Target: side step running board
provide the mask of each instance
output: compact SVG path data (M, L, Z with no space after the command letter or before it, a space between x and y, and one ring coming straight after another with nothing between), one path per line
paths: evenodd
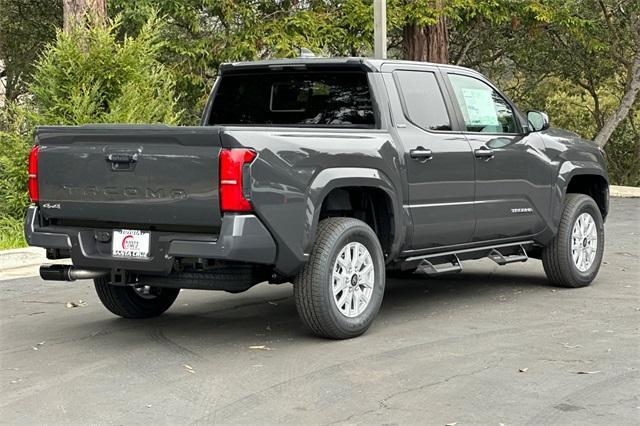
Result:
M431 275L444 273L457 272L461 272L463 268L459 258L454 254L448 263L440 264L435 264L426 259L422 260L417 269L421 272Z
M499 265L503 265L511 263L520 262L524 262L528 260L528 256L524 247L520 245L516 254L508 255L503 255L499 250L494 248L489 254L488 257Z
M477 259L488 257L499 265L503 265L516 262L524 262L529 259L525 247L529 247L533 245L533 241L522 241L518 242L464 249L452 251L419 255L407 258L401 266L401 269L406 270L416 267L418 271L431 275L437 274L462 271L462 261Z

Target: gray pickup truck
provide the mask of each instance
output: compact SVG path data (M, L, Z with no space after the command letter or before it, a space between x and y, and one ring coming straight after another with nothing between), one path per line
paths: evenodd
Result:
M604 223L610 202L604 153L597 146L566 131L549 128L548 116L535 110L524 115L495 86L475 71L455 66L387 60L308 58L223 64L199 126L127 125L52 126L38 127L29 163L29 189L32 203L26 214L25 228L28 244L46 248L48 259L70 258L73 265L42 265L41 277L50 280L93 279L99 298L109 311L126 318L144 318L159 315L169 308L182 288L242 292L261 282L293 283L295 302L303 322L317 335L333 338L352 338L367 330L381 306L387 274L460 272L463 261L488 257L500 265L540 258L551 284L569 287L589 286L599 270L604 248Z

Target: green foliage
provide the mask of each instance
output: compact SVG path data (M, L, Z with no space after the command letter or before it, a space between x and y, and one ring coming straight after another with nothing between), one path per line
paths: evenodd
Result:
M0 250L24 247L27 245L24 238L22 221L9 217L0 217Z
M0 73L5 76L6 99L13 101L26 92L33 70L34 64L44 45L55 38L56 27L62 25L62 2L47 0L0 0Z
M609 173L615 180L615 184L640 187L640 110L627 119L622 124L615 132L610 143L605 146L605 150L607 154Z
M27 157L32 144L30 138L25 137L31 127L24 110L11 107L4 110L0 116L0 121L3 129L0 133L0 145L2 149L0 153L0 201L0 217L4 220L10 218L21 219L28 204L27 193Z
M175 91L175 79L170 70L159 62L157 56L162 44L159 19L152 14L135 37L126 37L119 42L116 35L119 24L117 19L107 28L90 25L80 28L69 34L58 31L56 42L50 46L37 64L30 90L33 96L32 104L44 123L72 124L121 122L132 123L159 123L174 124L179 121L179 114L176 110Z
M22 111L12 107L3 109L0 114L0 144L1 148L0 155L0 249L25 246L22 228L22 220L28 201L26 186L27 182L27 159L31 144L30 138L25 137L26 129L29 129L28 119Z
M175 70L178 77L177 86L182 95L180 106L186 113L183 120L183 124L196 124L199 118L218 66L223 62L299 56L301 47L309 49L317 54L330 55L358 55L370 51L372 30L371 13L371 0L325 1L316 0L310 1L236 0L140 0L133 2L126 0L110 0L109 5L111 14L122 14L121 35L137 33L150 12L157 8L160 14L166 17L162 37L164 42L160 49L161 61Z

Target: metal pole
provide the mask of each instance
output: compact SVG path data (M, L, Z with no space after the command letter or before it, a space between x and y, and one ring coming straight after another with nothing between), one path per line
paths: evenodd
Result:
M374 0L374 57L380 59L386 59L387 55L387 34L386 30L387 26L386 21L386 0Z

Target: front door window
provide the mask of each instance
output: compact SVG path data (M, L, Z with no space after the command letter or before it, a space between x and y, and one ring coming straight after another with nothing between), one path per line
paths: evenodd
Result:
M518 128L514 111L502 96L490 86L479 80L472 77L455 74L448 75L465 122L466 131L471 132L490 133L494 134L504 133L511 134L518 133Z

